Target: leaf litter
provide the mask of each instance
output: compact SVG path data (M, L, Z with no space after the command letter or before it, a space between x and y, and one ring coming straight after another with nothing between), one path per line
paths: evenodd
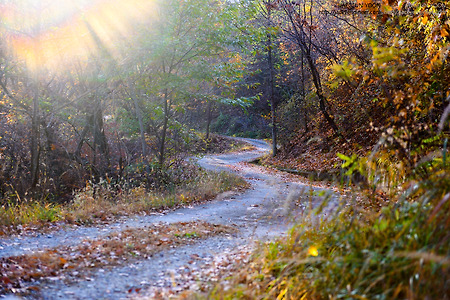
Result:
M171 276L161 276L162 279L146 290L134 291L136 290L128 291L136 293L129 298L136 300L157 299L187 299L199 292L207 292L216 283L220 281L225 285L228 283L224 279L232 274L236 273L241 268L248 263L253 252L254 245L246 244L248 245L242 245L234 249L228 249L213 257L201 257L195 254L191 255L191 260L185 265L179 268L177 272L169 271Z
M0 258L0 294L12 293L24 295L34 292L39 292L40 281L44 279L51 281L61 280L67 282L80 278L89 280L90 273L94 271L101 272L104 268L127 264L137 260L152 257L155 253L168 249L194 243L196 240L203 239L217 235L230 235L237 232L236 228L224 225L213 224L202 221L194 221L190 222L181 222L169 224L159 223L140 228L127 229L119 232L115 232L103 238L94 240L85 240L78 245L58 247L24 255Z

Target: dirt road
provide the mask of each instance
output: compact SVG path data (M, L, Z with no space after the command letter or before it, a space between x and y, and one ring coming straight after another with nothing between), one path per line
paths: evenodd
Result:
M180 209L162 215L141 216L125 219L113 224L92 228L82 228L63 230L49 234L5 239L0 239L0 257L19 255L46 248L52 248L64 245L75 245L88 238L95 239L126 228L137 228L160 222L170 223L197 220L236 226L239 232L231 236L218 236L197 242L191 245L178 247L161 252L148 259L141 260L119 267L89 270L89 275L77 280L47 279L39 283L40 291L38 297L42 299L122 299L131 297L146 298L153 298L155 291L163 288L178 290L195 285L195 275L207 266L215 265L222 256L252 245L254 240L269 239L284 234L293 221L310 201L318 202L319 198L313 197L318 189L299 183L287 181L282 176L267 171L260 167L245 163L269 152L269 144L259 140L244 139L256 148L252 151L208 156L198 159L197 163L204 168L211 170L235 172L247 179L252 187L243 193L224 193L212 201L201 205ZM296 201L300 197L304 197L304 203ZM307 194L311 197L301 196Z

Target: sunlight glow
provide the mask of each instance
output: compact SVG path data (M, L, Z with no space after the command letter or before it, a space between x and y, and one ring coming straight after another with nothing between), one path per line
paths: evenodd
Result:
M152 19L155 15L155 1L151 0L60 0L56 1L44 0L18 0L14 1L4 1L0 6L0 19L2 23L2 31L6 33L9 47L17 58L25 63L31 72L43 69L58 71L63 71L73 62L83 61L105 51L115 59L120 59L120 52L117 47L118 43L126 41L133 36L133 25L139 22L144 23Z

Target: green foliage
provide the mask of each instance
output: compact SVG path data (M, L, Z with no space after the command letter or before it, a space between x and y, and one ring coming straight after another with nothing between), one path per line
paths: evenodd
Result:
M198 238L199 236L195 231L193 232L187 232L182 235L178 234L175 234L175 237L186 238L190 239L194 238Z
M341 168L346 169L346 171L345 175L350 176L357 170L361 173L365 172L364 171L364 162L358 158L356 154L354 154L350 157L344 155L340 153L336 153L338 154L336 155L344 161L341 166Z
M222 113L222 111L212 124L212 130L218 133L223 134L230 136L236 136L252 138L261 138L263 139L268 137L269 133L266 126L260 126L261 119L251 114L244 116L242 114L235 116L230 114Z
M255 100L258 100L259 98L258 96L255 96L251 97L241 97L233 99L227 98L222 98L218 101L220 101L220 103L225 104L236 106L241 106L239 107L245 108L251 106Z
M345 60L340 64L336 64L332 66L335 75L337 79L332 84L331 82L331 87L335 88L336 87L337 87L342 80L350 80L352 77L356 72L353 65L349 61Z

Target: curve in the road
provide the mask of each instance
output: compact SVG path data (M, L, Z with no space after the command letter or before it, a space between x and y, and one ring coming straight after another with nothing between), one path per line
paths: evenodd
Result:
M136 263L118 268L99 270L90 279L68 284L60 282L48 282L42 285L41 291L43 299L59 299L63 298L84 299L104 298L111 299L121 299L127 296L130 288L137 287L144 289L158 285L171 284L171 274L188 265L193 254L206 258L210 258L222 252L250 243L252 238L261 239L277 236L286 232L296 211L302 210L295 202L304 190L312 188L299 183L286 182L282 177L264 172L257 167L242 162L251 161L269 152L269 145L263 141L248 139L244 140L253 145L255 150L238 153L205 156L196 162L204 168L211 170L236 172L247 179L252 187L241 194L232 193L225 194L210 202L189 208L184 208L162 215L138 216L98 228L82 228L58 231L50 234L33 237L22 237L6 239L0 239L0 257L24 254L36 250L80 243L83 239L97 239L110 233L132 227L141 227L158 222L175 222L197 220L237 226L240 231L235 237L216 237L190 245L164 251L150 260L138 261Z

